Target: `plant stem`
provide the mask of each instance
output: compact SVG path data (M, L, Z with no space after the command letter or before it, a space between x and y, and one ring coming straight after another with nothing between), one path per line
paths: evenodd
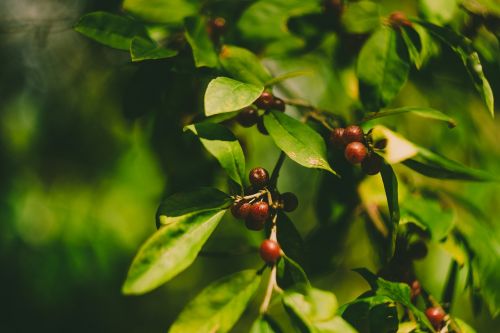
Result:
M276 281L277 265L274 263L271 270L264 298L261 304L259 312L263 314L267 312L272 296L273 291L277 285ZM276 223L277 219L277 215L274 215L272 222L272 226L271 231L269 238L270 240L277 241L277 225Z
M452 260L449 270L447 279L443 293L441 302L443 305L443 307L447 312L451 310L457 279L458 267L458 263L454 260Z
M286 157L286 155L282 150L276 164L272 172L272 174L270 180L270 187L275 189L279 175L280 170L283 164Z

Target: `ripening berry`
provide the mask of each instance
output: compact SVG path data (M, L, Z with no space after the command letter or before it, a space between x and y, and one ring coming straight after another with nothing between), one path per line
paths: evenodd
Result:
M264 91L254 103L257 107L263 109L267 110L271 108L273 106L274 102L274 98L272 94L270 92Z
M266 135L270 134L269 133L266 128L264 124L263 117L260 117L258 120L257 124L257 128L261 134Z
M245 225L249 230L258 231L263 230L265 225L265 220L255 220L249 216L245 221Z
M268 203L267 203L263 201L252 204L250 208L249 217L250 218L257 221L265 221L269 216L269 207Z
M333 147L340 149L345 147L344 136L345 129L343 128L334 128L330 134L330 141Z
M421 285L419 281L418 280L414 280L411 284L410 286L411 288L411 298L413 299L419 295L420 295L421 291Z
M426 309L425 313L427 317L435 329L439 329L441 326L446 315L444 311L441 307L437 306L433 307L431 307L427 309Z
M246 127L250 127L254 125L258 122L259 118L258 110L257 110L252 107L248 107L243 109L239 112L237 116L237 120L241 126Z
M219 35L221 35L225 32L226 28L226 21L224 18L220 17L216 17L216 18L210 21L210 26L213 32Z
M422 240L418 240L410 244L408 248L408 256L414 260L419 260L424 258L427 256L428 250L426 243Z
M240 202L242 201L232 205L231 210L231 212L234 217L238 219L246 219L248 216L250 212L251 205L247 202Z
M263 188L268 185L269 179L269 174L267 170L261 167L257 167L252 169L249 174L249 180L251 184L252 184L254 188L259 189Z
M364 134L362 128L356 125L350 125L344 129L343 135L343 139L345 144L348 144L352 142L363 142L364 136Z
M379 173L381 169L383 162L383 158L378 155L374 153L371 153L362 161L361 166L362 170L368 175L375 175Z
M281 194L280 198L282 202L283 206L283 210L287 212L291 212L295 210L298 206L298 200L297 196L294 193L288 192Z
M362 162L366 157L368 153L366 147L360 142L350 142L346 147L344 153L344 155L347 161L352 164L357 164Z
M272 109L283 112L285 111L285 107L286 107L285 103L281 98L275 97L274 96L274 100L272 104Z
M394 11L396 12L391 13L389 17L389 24L394 28L398 29L403 26L409 27L413 26L411 22L404 13L399 11Z
M281 256L281 249L278 243L272 240L266 239L261 243L260 250L260 255L261 257L266 263L270 264L274 264Z

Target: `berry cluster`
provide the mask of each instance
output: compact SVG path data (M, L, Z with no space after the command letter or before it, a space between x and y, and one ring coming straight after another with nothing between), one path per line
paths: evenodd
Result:
M254 103L253 105L245 108L240 111L237 117L237 121L244 127L250 127L256 124L258 129L262 134L267 135L268 133L264 126L263 122L263 118L259 114L259 109L267 111L272 109L283 112L285 111L285 104L283 100L274 96L271 92L264 91Z
M351 125L345 128L334 128L330 135L330 140L333 146L338 149L344 149L344 155L347 161L353 164L357 164L361 163L362 170L369 175L374 175L380 172L383 161L381 157L367 148L364 133L361 127L355 125Z

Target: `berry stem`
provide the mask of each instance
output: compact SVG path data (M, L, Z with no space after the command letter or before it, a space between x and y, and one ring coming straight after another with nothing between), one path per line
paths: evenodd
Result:
M276 275L277 271L277 267L276 263L274 263L271 270L267 286L265 295L260 307L259 313L262 314L266 313L269 307L270 302L272 297L273 290L277 289ZM269 238L270 240L277 241L277 214L275 214L273 218L272 223L271 232Z
M270 188L272 189L276 187L278 178L279 177L279 173L282 166L286 157L286 155L282 150L276 164L272 172L269 184L270 184ZM270 205L272 205L271 202Z
M242 200L249 200L253 199L258 198L264 195L269 192L268 191L264 189L257 192L257 193L245 196L233 196L234 202L237 203Z

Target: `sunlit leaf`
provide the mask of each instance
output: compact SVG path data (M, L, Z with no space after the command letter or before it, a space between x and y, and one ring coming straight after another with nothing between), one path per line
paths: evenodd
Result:
M371 133L375 147L383 147L382 150L377 152L390 164L395 164L415 156L418 152L418 147L397 133L394 132L383 126L378 125L374 127Z
M317 168L326 170L335 174L327 162L326 147L325 143L321 136L309 126L287 115L277 111L272 111L264 116L264 124L270 135L278 147L286 153L289 158L302 165L308 168Z
M425 18L434 23L439 24L445 24L450 22L458 12L458 0L419 0L419 9Z
M390 103L399 92L403 86L407 79L410 67L408 51L401 36L394 30L386 26L381 26L369 39L364 45L359 55L357 65L357 73L359 80L360 97L363 104L368 111L376 111Z
M173 25L180 25L185 17L197 14L199 5L199 1L195 0L124 0L123 5L124 9L132 14L145 21Z
M267 315L265 315L257 318L254 322L250 330L250 333L280 333L284 332L282 330L272 318Z
M210 82L205 93L204 101L205 107L205 112L206 116L210 116L218 114L237 111L250 105L260 96L264 89L264 86L257 86L241 82L225 77L218 77Z
M133 261L122 289L123 294L143 294L156 288L174 277L192 264L203 245L215 229L225 212L218 209L195 213L188 214L178 221L167 225L156 231L141 247Z
M231 179L242 187L244 186L245 180L245 157L239 141L229 129L221 125L213 123L199 123L185 127L197 135L204 146L219 162L226 171Z
M345 11L341 17L343 26L346 31L353 34L362 34L367 33L377 28L381 25L382 21L380 10L380 6L378 3L370 1L361 1L357 2L348 2Z
M191 47L196 66L197 67L216 67L218 64L217 54L214 48L214 46L207 32L207 21L200 16L196 16L192 17L185 18L185 35L187 40Z
M447 123L449 127L455 127L456 123L454 119L445 114L440 111L431 108L425 107L400 107L402 108L391 109L385 110L367 115L364 120L366 121L374 119L393 116L403 114L409 113L420 117L425 118L443 121Z
M136 21L124 16L120 16L105 12L94 12L82 16L76 25L74 29L78 32L100 43L110 47L122 50L129 50L133 39L138 36L140 37L147 38L147 34L143 25Z
M264 85L272 78L268 71L260 62L257 56L249 50L239 47L228 45L224 45L220 51L219 58L223 68L232 78L244 82L257 85L257 86Z
M168 333L178 333L195 332L204 333L219 332L221 333L228 332L240 317L258 288L262 276L254 270L246 270L222 278L216 281L207 287L191 301L187 305L181 313L170 329Z

